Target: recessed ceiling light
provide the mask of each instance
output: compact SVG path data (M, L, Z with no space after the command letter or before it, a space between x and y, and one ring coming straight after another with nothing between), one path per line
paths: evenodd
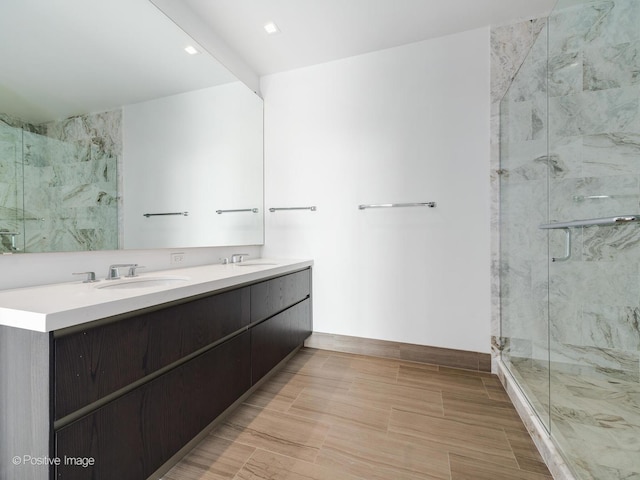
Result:
M278 27L275 23L271 22L270 22L264 25L264 27L265 31L269 34L271 35L274 34L281 32L280 31Z
M195 55L200 53L201 52L194 47L195 46L190 45L186 47L185 46L185 50L188 54L193 55Z

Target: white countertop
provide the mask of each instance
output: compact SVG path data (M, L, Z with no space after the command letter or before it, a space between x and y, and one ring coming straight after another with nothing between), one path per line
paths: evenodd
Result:
M137 278L182 277L186 280L169 285L153 286L132 289L104 288L106 284L112 285L116 282L126 282L128 279L84 283L80 281L0 291L0 325L42 332L48 332L196 295L255 281L312 266L312 260L254 259L240 264L217 264L154 272L142 273Z

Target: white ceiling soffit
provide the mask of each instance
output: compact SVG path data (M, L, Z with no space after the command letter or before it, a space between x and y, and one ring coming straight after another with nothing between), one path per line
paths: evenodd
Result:
M259 94L259 77L253 68L246 63L243 58L220 37L215 29L209 23L190 7L189 2L172 0L149 0L179 27L186 32L193 38L210 54L234 74L239 79L255 92Z
M222 42L260 76L361 54L492 25L499 25L515 20L523 20L548 15L556 0L180 0L152 0L179 3L188 8L220 38ZM268 36L263 26L272 21L280 28L280 33Z

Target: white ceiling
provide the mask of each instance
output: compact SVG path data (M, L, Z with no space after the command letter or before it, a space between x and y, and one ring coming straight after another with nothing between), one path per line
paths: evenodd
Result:
M491 25L499 25L518 19L528 19L548 15L556 0L181 0L181 4L190 8L260 76L356 55ZM269 22L275 22L282 31L278 34L269 37L262 27Z
M254 90L258 91L258 76L325 62L480 27L548 14L556 0L89 0L0 0L0 112L36 123L88 112L94 112L235 80L233 76L206 53L189 58L182 49L193 40L173 23L180 25ZM272 20L282 29L280 34L268 36L262 27ZM170 14L173 22L163 15L152 2Z

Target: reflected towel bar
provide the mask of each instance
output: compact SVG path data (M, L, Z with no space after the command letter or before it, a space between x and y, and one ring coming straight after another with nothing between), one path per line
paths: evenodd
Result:
M172 212L168 213L146 213L142 215L147 218L148 218L152 216L188 216L188 212Z
M612 226L636 222L640 222L640 215L621 215L617 216L591 219L568 221L570 222L557 222L539 225L539 229L554 229L573 228L593 226Z
M385 208L408 207L428 207L433 208L437 206L436 202L423 202L421 203L401 203L395 204L391 203L387 204L364 204L357 206L361 210L371 208Z
M269 208L270 213L271 212L279 211L292 210L305 210L316 211L318 207L314 206L309 206L311 207L287 207Z
M260 212L258 208L250 208L246 209L238 209L220 210L216 210L216 214L228 213L249 212L256 213Z

